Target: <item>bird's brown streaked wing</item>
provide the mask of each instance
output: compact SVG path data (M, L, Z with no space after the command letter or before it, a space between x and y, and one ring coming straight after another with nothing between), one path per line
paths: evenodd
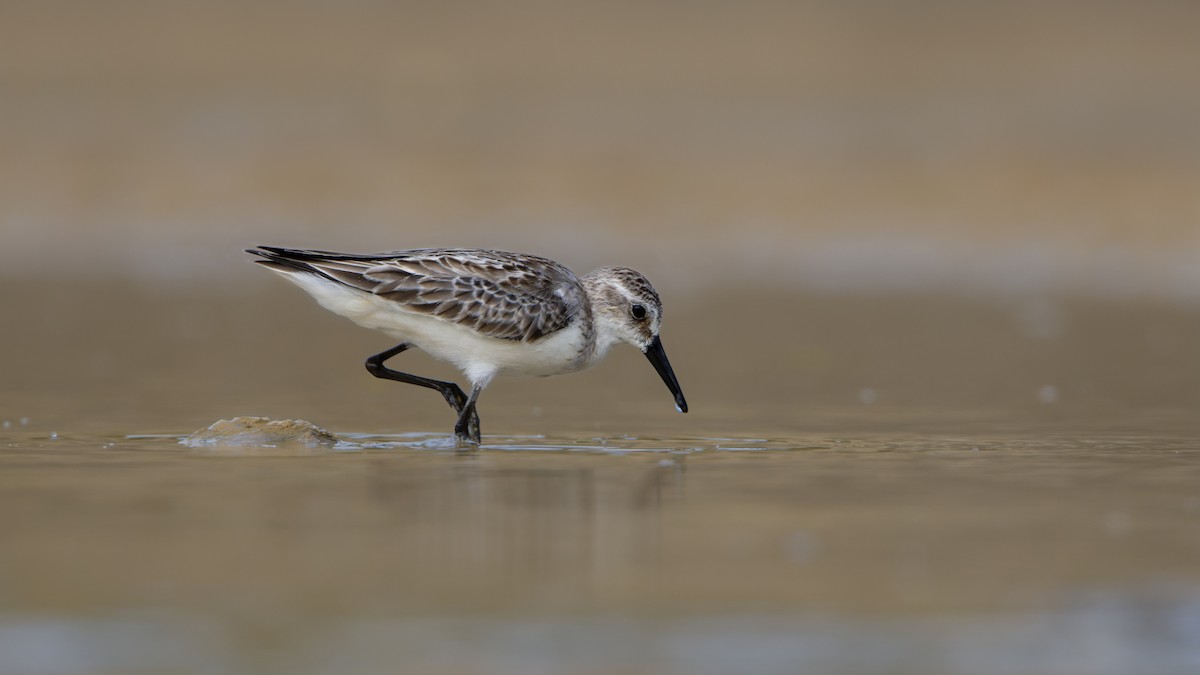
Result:
M372 293L401 305L407 310L428 315L469 328L488 337L526 342L535 341L567 326L577 313L584 310L585 298L581 284L573 272L555 262L541 257L478 250L428 249L367 256L358 256L311 251L296 252L296 257L319 273L348 286Z

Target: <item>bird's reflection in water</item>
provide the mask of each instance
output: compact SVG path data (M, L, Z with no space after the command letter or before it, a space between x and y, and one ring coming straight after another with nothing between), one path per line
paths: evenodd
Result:
M512 466L511 455L498 467L483 454L456 454L458 461L431 463L429 467L414 471L411 463L398 464L385 457L373 463L368 475L370 499L387 514L392 535L417 562L459 572L503 571L552 576L562 571L579 578L609 560L628 564L658 560L660 519L664 507L683 498L686 474L684 456L629 458L627 465L577 466L583 458L576 456L549 463L543 455L527 467Z

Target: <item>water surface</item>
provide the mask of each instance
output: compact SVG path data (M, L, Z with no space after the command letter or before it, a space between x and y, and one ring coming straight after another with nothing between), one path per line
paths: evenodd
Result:
M0 451L0 527L5 543L0 648L8 672L374 672L400 658L411 672L724 672L749 666L748 671L1046 673L1185 673L1199 664L1200 596L1195 562L1200 554L1200 446L1184 436L1113 436L1100 438L902 437L874 434L778 438L488 437L479 451L456 451L445 434L346 434L336 449L187 449L173 436L47 436L27 428L5 433Z
M83 299L70 283L0 290L14 321L3 332L5 377L0 396L0 670L6 673L557 673L968 673L972 675L1190 673L1200 668L1200 449L1194 412L1200 386L1193 350L1200 328L1188 308L1055 301L1053 330L1036 330L1021 305L924 298L772 296L768 305L747 305L735 294L674 302L663 337L693 410L680 416L653 370L634 350L617 350L596 370L557 379L498 381L480 400L485 445L463 452L449 442L453 415L435 393L370 378L361 359L386 347L378 337L322 312L300 294L263 284L239 295L92 283ZM339 435L333 449L186 447L179 439L217 419L242 415L308 419ZM439 378L454 374L417 353L396 366Z

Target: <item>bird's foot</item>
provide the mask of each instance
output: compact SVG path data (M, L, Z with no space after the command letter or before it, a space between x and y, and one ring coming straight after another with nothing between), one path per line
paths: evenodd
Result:
M473 409L465 424L460 423L455 425L455 435L456 443L461 446L468 445L477 446L481 444L481 438L480 423L478 415Z

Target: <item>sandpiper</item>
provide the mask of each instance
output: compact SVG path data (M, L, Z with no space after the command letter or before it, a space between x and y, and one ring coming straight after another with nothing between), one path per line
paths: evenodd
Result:
M672 393L679 412L687 412L687 404L659 337L662 315L661 298L643 275L629 268L605 267L580 278L556 261L532 255L477 249L415 249L363 255L262 246L245 251L260 257L256 260L304 289L326 309L401 341L396 346L366 359L366 369L376 377L438 390L458 415L454 429L457 443L478 445L481 439L476 404L482 390L498 375L548 376L581 370L599 362L618 341L631 344L644 353ZM384 362L413 346L460 369L473 386L468 397L457 384L412 375L387 368Z

